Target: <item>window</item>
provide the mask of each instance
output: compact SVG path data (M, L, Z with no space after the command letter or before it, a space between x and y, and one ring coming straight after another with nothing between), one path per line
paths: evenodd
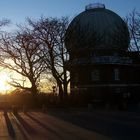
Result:
M74 76L74 81L77 83L79 79L79 77L78 73L75 73Z
M100 75L99 70L93 70L91 73L91 80L94 81L99 81L100 79Z
M119 69L115 68L114 71L114 80L120 80L120 74Z

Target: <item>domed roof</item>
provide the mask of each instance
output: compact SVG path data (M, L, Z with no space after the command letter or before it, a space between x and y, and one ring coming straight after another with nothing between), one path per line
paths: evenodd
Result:
M90 48L90 47L94 49L119 49L126 50L128 47L130 39L129 38L129 32L126 24L122 19L122 18L115 13L109 10L102 6L103 7L97 7L91 8L93 7L87 7L87 9L83 12L81 13L73 19L68 28L66 34L65 43L67 48L70 49L75 48L75 49L87 47Z

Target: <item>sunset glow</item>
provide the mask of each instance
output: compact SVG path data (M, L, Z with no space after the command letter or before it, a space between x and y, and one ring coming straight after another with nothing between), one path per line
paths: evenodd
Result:
M1 74L0 72L0 93L2 94L6 94L7 92L7 91L11 90L11 86L8 84L9 80L8 74L6 72L2 72Z

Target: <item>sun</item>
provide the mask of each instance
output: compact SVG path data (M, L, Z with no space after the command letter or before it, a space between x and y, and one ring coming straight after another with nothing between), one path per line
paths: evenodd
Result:
M10 85L8 85L9 78L7 73L5 72L1 72L0 75L0 93L5 94L7 94L5 93L11 89Z

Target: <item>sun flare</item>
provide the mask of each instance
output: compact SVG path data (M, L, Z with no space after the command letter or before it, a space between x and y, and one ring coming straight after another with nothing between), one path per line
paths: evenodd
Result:
M9 78L6 72L2 72L1 74L0 72L0 93L4 94L8 93L6 92L9 91L11 88L9 84L8 85Z

